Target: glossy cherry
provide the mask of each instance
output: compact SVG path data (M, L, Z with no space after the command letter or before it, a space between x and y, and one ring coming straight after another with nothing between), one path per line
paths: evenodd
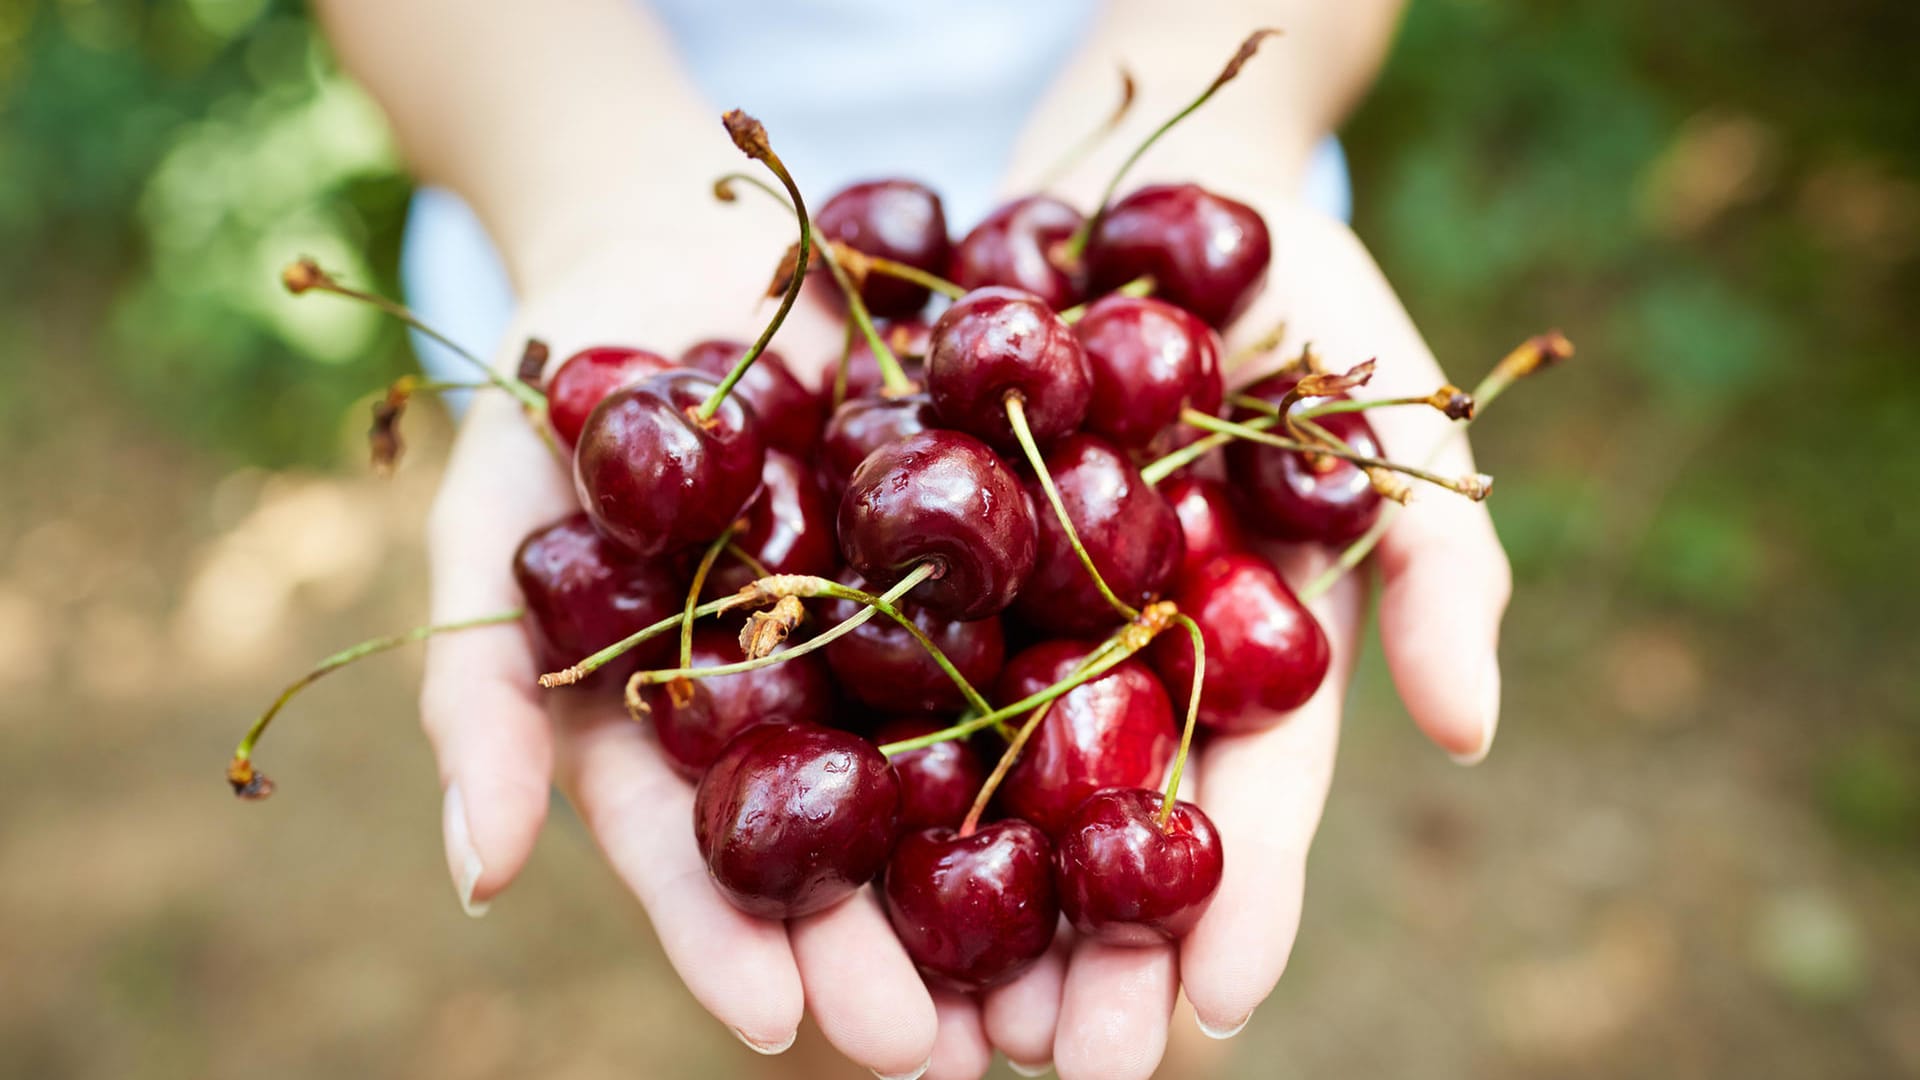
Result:
M1170 696L1151 670L1136 659L1127 659L1107 673L1056 698L996 794L1002 810L1034 823L1053 836L1083 799L1104 786L1156 786L1177 749L1178 737ZM1094 647L1090 643L1056 640L1033 646L1010 659L996 686L995 703L1003 706L1045 689L1070 674ZM1009 720L1014 724L1024 723L1028 713Z
M1266 225L1255 209L1189 183L1146 186L1111 204L1095 229L1086 254L1093 294L1110 291L1145 274L1155 278L1156 295L1193 313L1217 329L1224 329L1245 310L1265 282L1271 256L1271 239Z
M675 369L655 375L612 393L590 414L575 455L575 486L582 505L600 532L637 555L652 556L706 544L738 518L760 486L765 451L749 410L731 395L705 423L695 413L717 384L705 374Z
M515 553L512 569L528 610L528 625L542 669L552 671L572 664L681 610L687 586L685 579L665 562L635 559L608 542L592 527L585 514L577 514L528 535ZM614 674L622 677L639 665L651 666L667 659L668 638L651 640L623 656Z
M901 791L900 827L905 832L934 827L957 827L962 823L989 771L978 752L966 740L949 740L891 756L890 760L897 774ZM880 745L928 734L949 726L950 720L929 716L914 716L889 721L879 727L872 738Z
M947 618L969 620L997 614L1010 604L1033 570L1037 544L1034 511L1017 477L986 444L960 432L930 429L877 448L853 473L840 505L837 522L842 554L849 566L883 589L926 561L935 565L934 577L913 590L910 597L928 611Z
M1218 413L1223 397L1221 362L1223 347L1218 334L1197 316L1162 300L1113 295L1094 302L1074 328L1092 372L1092 395L1084 427L1128 449L1150 447L1179 422L1182 409L1189 407L1211 414Z
M895 354L909 380L919 384L924 378L924 360L932 325L922 319L914 318L880 324L877 328L882 339ZM853 347L848 354L848 379L841 401L883 395L884 383L877 360L864 335L856 332ZM824 404L833 402L839 356L837 351L822 371L818 394Z
M762 352L732 390L752 409L756 428L766 446L806 458L818 444L825 411L817 398L794 376L779 353L769 350ZM745 343L727 340L707 340L689 347L681 356L681 366L701 371L718 378L726 375L750 347Z
M1256 555L1241 553L1216 557L1182 580L1175 598L1180 610L1198 623L1207 655L1198 722L1226 733L1269 728L1311 698L1325 677L1331 659L1329 643L1322 628L1269 563ZM1192 644L1188 634L1169 631L1159 636L1149 648L1149 658L1175 699L1186 702L1192 682Z
M1018 446L1004 404L1008 394L1020 394L1034 438L1043 443L1075 430L1084 418L1091 395L1091 373L1085 356L1070 327L1039 298L1021 290L995 286L974 290L952 304L934 325L927 360L927 387L942 423L1007 450Z
M1184 540L1184 551L1178 576L1185 578L1216 557L1246 550L1246 538L1225 486L1218 481L1193 475L1177 475L1164 481L1158 486L1162 496L1172 508L1179 521Z
M966 703L956 686L909 633L890 618L877 615L822 650L842 690L855 701L886 713L957 711ZM913 603L902 602L903 612L942 652L971 685L988 686L1002 668L1005 655L1004 633L997 616L964 622L940 617ZM832 625L854 616L861 608L855 602L834 600L821 605L822 624ZM847 570L840 580L856 588L871 591L870 586L856 573Z
M887 761L870 742L846 731L806 725L756 724L736 734L701 778L694 802L695 842L714 882L725 897L744 912L768 918L791 918L822 910L849 896L883 869L896 836L899 801L898 781Z
M648 350L621 346L597 346L584 349L567 358L546 383L549 422L565 446L571 448L576 445L588 416L603 399L614 391L646 377L666 370L673 365L664 357Z
M815 654L804 654L781 663L733 675L707 677L691 682L691 691L676 699L674 689L663 685L644 687L641 698L648 706L648 719L671 765L689 779L697 779L734 735L748 727L762 722L825 725L833 719L836 691L823 661ZM735 663L745 659L733 631L707 625L695 631L692 653L693 667L709 667Z
M839 561L834 531L834 505L820 488L813 469L803 461L779 450L768 450L762 472L763 487L744 513L746 528L736 536L735 543L774 574L832 575ZM755 579L757 574L744 562L723 552L708 579L707 595L715 597L733 592Z
M897 937L922 973L933 983L964 991L977 991L1009 980L1044 954L1054 938L1059 911L1052 879L1050 846L1043 832L1028 822L1011 819L985 825L965 837L948 828L927 829L904 835L888 863L883 889L887 911Z
M1110 590L1130 605L1138 608L1170 587L1184 549L1181 526L1172 508L1116 446L1089 434L1074 434L1057 442L1044 459L1077 534ZM1011 611L1032 626L1060 635L1090 634L1115 625L1122 619L1103 597L1075 551L1037 479L1025 482L1036 511L1038 554L1033 570Z
M1210 904L1221 880L1224 862L1220 838L1210 819L1194 804L1176 800L1165 831L1158 821L1164 793L1140 788L1108 788L1091 795L1071 813L1057 836L1054 853L1055 883L1063 913L1081 935L1117 945L1155 945L1180 938L1193 928Z
M942 202L936 192L923 184L902 178L856 183L833 195L813 216L820 239L838 241L864 253L885 258L936 274L944 274L951 249ZM861 299L875 317L899 317L913 314L925 306L930 294L925 287L881 274L870 274L860 289ZM819 277L836 303L840 302L839 292L823 270Z
M818 473L822 489L837 499L855 469L876 449L912 434L939 426L930 399L923 393L896 398L873 396L850 398L835 410L824 431L818 457Z
M1274 538L1342 545L1366 532L1378 515L1382 501L1364 470L1349 462L1322 455L1308 455L1237 439L1223 450L1226 466L1239 509L1251 525ZM1385 457L1380 442L1363 413L1333 413L1315 420L1362 456ZM1243 393L1278 405L1298 381L1294 376L1276 375L1251 385ZM1250 419L1264 414L1245 408L1234 411L1235 420Z
M1082 213L1059 199L1044 195L1032 195L1003 204L977 225L954 247L948 278L968 290L994 285L1016 288L1034 294L1057 311L1079 303L1085 294L1083 273L1061 268L1053 253L1083 225Z

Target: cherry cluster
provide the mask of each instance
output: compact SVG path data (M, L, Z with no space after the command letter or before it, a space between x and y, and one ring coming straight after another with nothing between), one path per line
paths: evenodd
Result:
M1327 634L1257 545L1268 540L1341 546L1365 540L1411 477L1484 498L1485 477L1452 480L1389 461L1365 409L1430 406L1464 421L1475 401L1451 386L1416 399L1354 400L1372 367L1328 374L1309 353L1229 395L1221 335L1262 289L1273 247L1254 209L1193 184L1146 186L1084 214L1046 194L1007 203L954 243L937 193L908 179L852 184L811 214L758 123L736 112L726 118L734 142L781 180L801 237L775 276L781 307L757 342L701 341L677 356L612 344L578 351L547 374L541 348L508 385L571 463L581 511L527 536L513 558L527 629L557 693L619 693L674 767L697 785L693 830L715 887L743 911L788 919L830 907L876 879L898 937L929 979L970 991L1008 980L1047 950L1062 914L1083 935L1126 945L1177 939L1201 918L1222 878L1222 839L1202 809L1177 797L1195 732L1242 733L1282 722L1320 689L1331 659ZM848 314L846 346L819 386L807 386L768 344L807 282ZM282 698L243 743L228 776L243 795L265 793L250 750ZM1565 344L1536 342L1505 364L1494 391ZM304 263L288 284L348 292ZM391 445L398 409L390 393L376 433ZM1257 34L1199 100L1230 78L1260 40Z

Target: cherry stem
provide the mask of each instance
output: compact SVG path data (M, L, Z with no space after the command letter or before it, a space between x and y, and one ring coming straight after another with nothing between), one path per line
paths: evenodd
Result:
M835 582L831 587L824 587L816 594L858 603L887 616L909 634L956 686L969 708L981 713L989 712L992 707L943 652L907 614L885 595L877 595Z
M1432 408L1456 420L1470 419L1478 404L1473 397L1456 387L1447 384L1430 394L1376 399L1329 399L1310 406L1292 409L1289 414L1296 419L1311 419L1327 415L1361 412L1376 408L1407 406L1424 406ZM1236 393L1231 400L1234 405L1276 416L1280 415L1280 407L1271 401L1250 395Z
M1187 629L1192 643L1193 659L1192 681L1186 717L1179 745L1166 788L1157 824L1163 833L1170 831L1171 812L1176 801L1195 729L1202 696L1206 662L1204 638L1197 624L1187 615L1180 613L1173 616L1173 620Z
M850 318L867 342L882 376L883 385L890 394L901 395L911 393L914 389L893 351L884 341L874 325L871 315L863 300L836 256L831 245L824 245L821 250L823 259L846 302Z
M283 285L294 295L318 291L368 304L442 345L479 371L490 385L506 391L520 403L531 425L545 443L557 454L561 452L546 422L547 405L545 396L537 389L516 377L500 372L470 351L422 320L406 306L381 295L342 284L310 258L301 258L288 266L281 275Z
M1426 464L1435 464L1443 455L1451 439L1462 436L1475 420L1514 382L1569 358L1575 352L1572 343L1557 330L1527 340L1510 352L1475 386L1470 395L1476 405L1474 415L1454 425L1429 453ZM1332 564L1300 589L1296 595L1305 604L1323 596L1343 576L1364 561L1384 536L1403 508L1399 503L1385 505L1369 529L1342 551Z
M792 204L783 192L756 176L742 172L731 172L722 175L714 181L713 192L716 199L723 202L737 202L737 195L731 187L736 183L744 183L759 190L778 203L790 213L794 212Z
M954 299L962 298L968 291L958 284L909 264L882 257L859 253L867 270L916 284Z
M570 667L539 676L538 683L543 688L552 689L576 684L625 653L651 639L676 628L687 616L682 612L669 616L634 633L594 653ZM736 608L762 605L778 599L778 594L757 589L767 578L739 592L695 607L692 614L696 618L728 611Z
M836 410L845 402L850 374L850 368L852 352L858 331L855 325L850 319L846 325L842 349L837 360L831 397L831 409Z
M1248 36L1242 43L1234 56L1210 84L1192 101L1160 125L1130 153L1108 183L1095 210L1069 240L1065 252L1068 262L1076 265L1082 257L1092 234L1098 226L1124 177L1138 161L1159 139L1207 102L1218 90L1236 77L1264 39L1281 32L1273 29L1260 29Z
M400 634L376 638L362 642L324 658L306 673L287 686L252 725L237 746L227 771L227 778L236 795L248 799L262 799L273 793L273 784L265 775L254 769L251 759L255 748L278 713L302 690L326 675L365 657L397 648L439 634L513 622L525 616L525 609L516 609L463 620L416 627Z
M1004 404L1015 437L1036 474L1071 547L1090 576L1100 594L1123 618L1132 619L1139 617L1139 611L1119 598L1107 585L1077 533L1030 429L1024 409L1024 399L1017 390L1005 395Z
M1274 436L1269 429L1281 423L1279 417L1262 417L1243 423L1224 420L1188 407L1182 414L1182 421L1215 434L1150 464L1142 470L1143 477L1151 475L1149 483L1157 483L1169 471L1161 468L1168 460L1216 437L1220 442L1209 443L1206 450L1236 438L1308 455L1322 455L1347 461L1365 469L1382 469L1405 474L1477 501L1484 499L1491 485L1484 477L1447 477L1422 468L1359 454L1337 436L1310 420L1295 417L1314 437L1324 439L1320 444Z
M725 549L727 553L737 559L751 571L758 578L764 578L772 576L772 571L761 561L736 543L730 540L726 545Z
M1134 298L1141 298L1151 295L1158 284L1151 275L1143 275L1122 285L1108 294L1072 306L1059 313L1060 318L1071 326L1083 318L1094 301L1116 295Z
M691 580L682 614L680 629L679 655L681 667L692 666L692 655L693 633L696 619L694 613L698 606L699 597L714 566L722 552L732 546L732 539L739 530L739 522L725 529L706 549L697 565Z
M638 690L643 687L668 682L680 678L692 679L739 674L774 665L820 649L869 621L879 609L869 605L860 612L802 644L778 653L734 663L703 668L687 666L634 673L627 683L627 698L630 709L638 709ZM879 598L890 604L933 575L937 568L933 562L919 564ZM794 595L831 595L834 588L845 588L835 583L815 578L806 590L795 591Z
M1117 129L1129 113L1136 97L1136 82L1131 72L1123 66L1118 69L1121 81L1121 96L1113 111L1040 174L1034 185L1036 190L1045 191L1053 187L1091 154L1094 149Z
M793 274L779 306L761 334L698 408L696 418L703 423L711 419L737 383L767 347L798 299L813 245L811 223L802 195L783 162L767 140L765 129L759 121L736 109L724 115L724 123L736 146L749 157L760 162L779 179L791 198L791 208L798 223L799 237Z
M1020 756L1034 732L1050 710L1054 701L1050 700L1037 706L1018 729L981 787L958 829L958 837L968 837L974 832L993 795Z
M1260 337L1242 346L1229 356L1225 368L1236 369L1257 357L1270 353L1279 348L1284 341L1289 324L1287 319L1282 318L1268 331Z

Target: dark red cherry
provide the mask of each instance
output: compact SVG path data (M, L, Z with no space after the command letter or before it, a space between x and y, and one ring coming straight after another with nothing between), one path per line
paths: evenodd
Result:
M737 908L761 917L785 919L823 910L850 895L882 870L895 841L899 800L898 780L883 755L869 742L847 731L804 725L758 724L739 732L701 778L694 804L695 842L717 887Z
M1086 358L1070 327L1037 296L1015 289L989 286L966 294L944 312L933 328L926 369L927 387L942 423L1005 449L1018 447L1004 405L1008 394L1022 395L1027 418L1035 439L1043 443L1075 430L1085 415L1091 394L1091 375Z
M1225 462L1238 507L1250 525L1277 539L1343 545L1364 534L1377 517L1382 501L1365 472L1353 463L1321 455L1307 455L1237 439L1224 449ZM1379 441L1363 413L1333 413L1315 420L1362 456L1385 457ZM1281 374L1258 382L1243 392L1278 405L1298 379ZM1234 418L1244 420L1263 415L1249 409L1238 409Z
M1032 195L1003 204L972 229L954 248L948 277L968 290L994 285L1016 288L1034 294L1057 311L1079 303L1084 295L1084 273L1064 271L1053 258L1053 251L1068 240L1084 223L1081 213L1061 200L1045 195Z
M780 450L768 450L762 472L763 488L749 505L744 515L747 525L734 542L773 573L831 576L839 561L834 531L833 504L820 489L811 466ZM733 592L757 578L756 573L742 561L723 552L709 577L707 594L715 597Z
M818 455L820 483L824 491L836 498L843 491L852 473L876 449L912 434L939 426L930 399L923 393L896 398L869 396L847 399L833 414L825 430Z
M1161 495L1173 509L1179 521L1184 540L1184 552L1177 578L1183 579L1216 557L1245 550L1248 545L1224 484L1218 481L1191 475L1175 475L1159 485Z
M883 589L926 561L935 565L934 576L908 595L927 611L950 619L973 620L996 614L1008 606L1033 570L1037 543L1034 511L1017 477L986 444L960 432L930 429L879 447L856 469L843 496L837 519L841 551L850 567Z
M1050 865L1051 848L1044 834L1026 821L1012 819L991 823L964 837L947 828L926 829L904 835L888 863L883 892L893 930L918 968L933 983L964 991L977 991L1010 980L1046 952L1053 939L1059 914Z
M1182 409L1189 407L1211 414L1218 413L1223 397L1221 369L1222 344L1218 334L1191 313L1160 300L1113 295L1094 302L1074 328L1092 371L1092 395L1084 427L1128 449L1145 448L1179 422Z
M890 759L901 785L901 828L903 833L930 827L956 827L962 823L989 771L972 744L959 738L898 754ZM890 720L877 730L873 740L880 745L925 735L949 726L950 722L927 715Z
M825 413L818 399L796 379L779 353L763 350L733 390L753 411L756 428L767 447L807 457L818 443ZM749 347L746 343L724 340L708 340L693 345L681 355L681 366L724 378Z
M951 247L941 198L927 186L911 180L891 179L853 184L831 197L814 215L816 228L823 239L836 240L864 253L903 263L934 274L944 274ZM869 275L859 291L868 309L875 317L898 317L914 314L926 305L930 293L925 287L876 273ZM819 279L836 304L840 301L840 293L822 268Z
M1055 699L996 794L1000 805L1008 814L1030 821L1055 836L1071 811L1092 792L1107 786L1157 786L1177 747L1178 737L1169 695L1148 666L1131 657L1105 674ZM1050 687L1072 672L1095 646L1086 642L1052 641L1031 647L1010 659L996 686L995 704L1004 706ZM1016 726L1026 721L1027 713L1010 719Z
M882 339L895 354L908 378L918 384L924 379L924 357L927 350L931 326L925 320L914 318L894 321L877 327ZM882 396L884 385L877 360L864 335L856 331L852 350L848 353L848 382L840 400L844 402L864 397ZM839 355L836 351L822 372L818 394L823 403L833 403Z
M603 399L614 391L672 367L664 356L642 349L619 346L595 346L576 352L560 366L545 386L550 422L556 434L569 450L576 445L589 414Z
M861 626L828 645L823 651L841 688L851 698L874 709L892 713L960 710L966 702L951 679L936 665L922 646L900 625L884 615L876 615ZM1005 646L1001 622L996 616L965 622L942 618L913 603L902 602L903 613L935 644L969 683L977 687L989 685L1002 669ZM857 614L862 606L850 601L835 600L822 605L822 625L834 625ZM845 583L870 592L872 587L856 573L847 570L840 579Z
M528 535L515 553L512 571L526 603L530 632L543 670L551 671L576 663L595 652L680 611L687 587L685 579L665 562L637 559L616 548L593 529L585 514L577 514ZM622 676L639 666L654 666L666 659L668 638L654 639L625 654L614 673Z
M575 486L582 505L602 533L637 555L652 556L706 544L738 518L760 486L765 451L748 408L731 395L706 423L695 418L696 411L717 384L703 373L673 369L611 393L589 416L575 455Z
M1325 677L1330 661L1330 645L1322 628L1269 563L1256 555L1241 553L1217 557L1181 581L1175 599L1180 609L1198 624L1205 642L1206 664L1198 722L1225 732L1255 731L1270 727L1310 699ZM1192 683L1191 635L1171 630L1162 633L1149 648L1149 658L1175 700L1186 703Z
M1191 311L1216 329L1224 329L1243 313L1264 284L1271 256L1271 241L1265 222L1253 208L1190 184L1146 186L1115 202L1101 218L1086 252L1093 294L1105 293L1146 274L1154 277L1158 297Z
M1155 945L1180 938L1193 928L1210 904L1222 878L1223 856L1219 835L1208 817L1195 805L1177 799L1164 832L1158 820L1164 794L1139 788L1109 788L1093 794L1071 813L1057 838L1054 854L1055 883L1063 913L1082 935L1117 945Z
M658 685L643 688L642 698L649 708L649 719L669 762L683 775L695 780L717 758L730 739L744 728L763 722L825 725L833 719L835 692L830 675L817 654L805 654L775 665L733 675L707 677L691 683L691 691ZM735 634L730 630L709 626L695 630L692 653L693 667L711 667L745 660ZM677 636L669 635L666 640L677 647ZM678 661L670 648L669 662Z
M1057 442L1044 457L1074 528L1106 584L1119 598L1136 608L1170 588L1184 548L1180 524L1173 510L1119 449L1094 435L1076 434ZM1122 621L1099 591L1077 555L1037 479L1025 480L1036 514L1039 550L1034 569L1015 602L1011 612L1031 625L1058 635L1089 635Z

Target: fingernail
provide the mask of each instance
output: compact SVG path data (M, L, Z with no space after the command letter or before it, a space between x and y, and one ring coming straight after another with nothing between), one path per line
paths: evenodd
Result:
M456 782L448 785L443 802L443 834L449 868L462 910L470 917L480 918L488 912L490 904L473 900L474 892L484 872L484 867L472 843L465 806L459 786Z
M931 1057L916 1068L907 1072L894 1074L883 1073L878 1070L872 1070L878 1080L917 1080L927 1072L930 1067Z
M1489 755L1497 731L1501 702L1502 683L1497 659L1490 659L1483 674L1479 689L1480 705L1481 739L1478 746L1471 751L1450 755L1455 762L1464 766L1477 765Z
M1253 1013L1249 1012L1236 1023L1223 1027L1214 1027L1196 1016L1197 1025L1202 1033L1210 1039L1219 1040L1225 1040L1231 1038L1239 1033L1247 1026Z
M1008 1066L1016 1074L1027 1077L1036 1077L1044 1075L1052 1070L1051 1062L1047 1062L1034 1065L1027 1065L1008 1059Z
M784 1040L777 1043L763 1043L750 1037L740 1029L735 1028L731 1031L740 1041L757 1053L769 1056L781 1054L791 1047L797 1038L797 1030L786 1036Z

